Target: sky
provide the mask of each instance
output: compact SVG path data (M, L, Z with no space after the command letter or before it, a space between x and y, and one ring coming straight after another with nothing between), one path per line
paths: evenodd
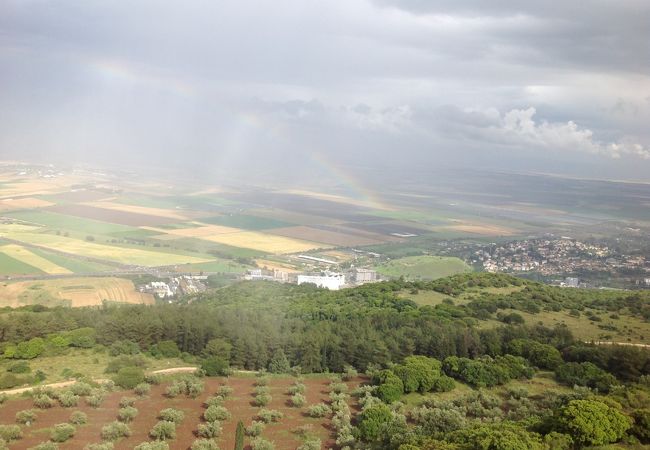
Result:
M601 1L429 0L172 1L162 0L99 1L95 0L0 0L0 159L111 164L138 167L155 166L243 177L261 170L270 176L302 172L323 164L354 171L374 167L424 171L460 167L565 174L582 177L650 181L650 3L646 0Z

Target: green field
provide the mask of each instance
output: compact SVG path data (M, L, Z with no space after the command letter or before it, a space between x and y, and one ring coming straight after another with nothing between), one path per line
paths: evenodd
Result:
M426 256L410 256L393 260L376 267L377 271L384 276L396 278L402 276L407 279L413 280L418 279L436 279L460 273L469 272L472 270L467 264L458 258L452 257Z
M50 261L75 273L88 273L108 271L114 269L114 267L98 263L75 258L37 248L30 248L30 251Z
M9 256L4 253L0 252L0 273L5 274L17 275L32 274L43 274L43 272L37 268L22 262Z
M50 228L56 230L77 232L87 235L110 235L114 233L139 231L137 228L73 216L45 211L37 210L31 210L29 211L19 211L5 214L6 216Z
M295 224L288 222L271 218L266 218L247 215L225 215L221 216L215 216L201 219L200 221L206 223L254 231L259 230L288 227L294 226Z

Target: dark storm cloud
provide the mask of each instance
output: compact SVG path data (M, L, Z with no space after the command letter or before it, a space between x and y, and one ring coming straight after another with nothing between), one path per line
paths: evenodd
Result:
M309 152L318 152L342 163L363 161L390 165L396 154L421 166L445 161L461 165L469 158L543 171L550 160L582 172L598 167L618 177L638 178L649 172L650 116L650 3L643 1L606 2L424 1L317 1L175 2L144 0L130 2L9 0L0 4L0 156L50 158L111 162L118 161L208 167L243 167L254 162L267 167L309 164Z

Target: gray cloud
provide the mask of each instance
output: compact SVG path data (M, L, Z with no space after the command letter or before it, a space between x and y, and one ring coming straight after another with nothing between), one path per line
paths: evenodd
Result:
M0 156L69 159L108 162L120 159L136 162L149 161L173 167L191 160L204 167L241 167L252 160L266 166L285 157L297 165L309 162L304 153L317 152L345 164L362 161L390 165L397 154L422 166L442 161L463 165L468 158L493 164L541 171L561 166L588 176L590 171L620 177L649 179L650 119L650 3L640 0L615 3L598 0L586 4L577 2L451 1L391 0L315 1L177 2L142 0L130 2L7 0L0 7Z

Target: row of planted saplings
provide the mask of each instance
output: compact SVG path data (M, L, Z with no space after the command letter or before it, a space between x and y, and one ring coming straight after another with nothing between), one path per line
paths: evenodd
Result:
M17 412L15 419L18 424L28 427L37 422L40 410L52 408L58 405L65 408L77 408L82 401L87 405L94 408L99 408L105 399L108 392L114 389L114 383L109 382L96 386L83 382L78 382L65 389L57 390L48 387L35 389L31 392L33 408L28 409ZM77 426L87 424L87 415L81 411L73 411L67 421L55 425L51 428L49 441L41 442L31 449L36 450L53 450L58 448L58 444L65 442L72 438L76 432ZM23 435L20 425L0 425L0 448L5 448L9 442L21 439Z

